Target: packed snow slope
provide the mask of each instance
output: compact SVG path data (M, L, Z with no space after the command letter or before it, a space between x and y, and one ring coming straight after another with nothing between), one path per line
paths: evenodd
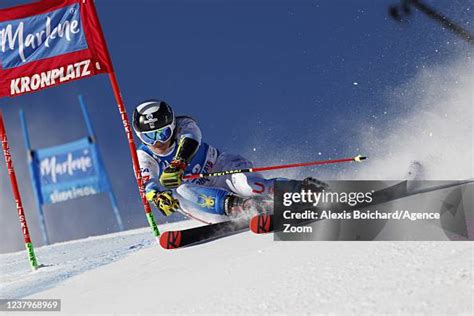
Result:
M0 297L23 298L61 298L63 312L99 313L250 313L352 313L356 314L379 313L419 313L468 314L473 311L473 242L274 242L272 235L256 235L246 232L192 247L176 250L164 250L158 246L147 228L41 247L36 250L40 261L45 266L35 272L30 272L24 252L0 255L2 289ZM194 224L187 221L160 227L165 230ZM432 234L445 235L439 227L427 225L426 230Z

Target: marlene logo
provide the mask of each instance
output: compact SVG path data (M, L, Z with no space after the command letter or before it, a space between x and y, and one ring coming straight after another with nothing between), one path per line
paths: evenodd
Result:
M87 48L84 35L81 28L79 5L76 4L53 11L46 14L38 15L23 19L0 23L0 49L3 54L2 61L4 68L12 68L24 63L32 61L56 56L62 54Z
M77 171L85 172L93 167L91 158L88 156L82 156L78 158L74 159L71 153L68 153L66 161L58 163L56 157L56 156L42 160L40 164L40 171L41 177L50 176L53 183L56 183L58 176L68 175L73 177Z

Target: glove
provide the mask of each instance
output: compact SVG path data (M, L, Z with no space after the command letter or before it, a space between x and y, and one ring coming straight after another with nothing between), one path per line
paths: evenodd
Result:
M181 185L183 175L187 165L184 161L180 160L173 160L169 166L165 169L163 171L160 177L160 182L164 187L172 189L172 188L176 188Z
M176 153L170 165L165 169L163 171L160 177L160 182L164 187L169 188L175 188L181 185L183 175L185 170L192 158L196 153L200 145L198 141L191 138L184 137L180 139Z
M152 190L147 193L146 196L147 200L155 205L160 211L164 216L168 216L174 213L179 207L179 201L173 197L171 191L167 191L159 192Z

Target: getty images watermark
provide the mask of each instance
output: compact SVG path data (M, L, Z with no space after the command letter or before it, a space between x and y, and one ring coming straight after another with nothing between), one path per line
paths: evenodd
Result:
M474 229L472 221L473 203L472 198L474 185L468 181L329 181L326 188L293 181L277 181L275 185L275 195L274 214L275 240L470 240L474 240Z

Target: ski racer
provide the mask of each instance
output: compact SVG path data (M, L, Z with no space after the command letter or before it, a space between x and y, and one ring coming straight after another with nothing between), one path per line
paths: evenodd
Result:
M236 216L246 210L256 206L254 197L267 198L272 196L273 184L274 179L265 179L261 175L254 173L248 175L238 174L208 178L199 178L191 180L183 179L183 174L206 173L226 170L252 168L252 163L241 156L222 152L216 148L202 141L201 131L194 119L186 116L176 116L170 105L161 100L148 100L139 104L133 112L133 128L142 143L137 152L147 200L158 208L163 215L168 216L179 210L187 216L207 223L225 220L230 216Z

